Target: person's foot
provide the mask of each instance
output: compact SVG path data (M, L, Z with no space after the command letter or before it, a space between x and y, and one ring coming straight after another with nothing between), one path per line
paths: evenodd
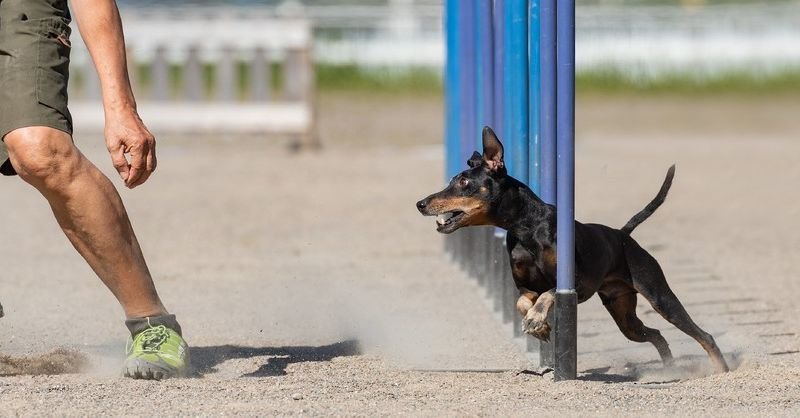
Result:
M174 377L181 377L186 375L189 364L189 353L188 346L181 336L173 330L163 325L150 326L136 335L129 344L127 351L127 358L124 364L123 376L138 379L150 379L159 380Z

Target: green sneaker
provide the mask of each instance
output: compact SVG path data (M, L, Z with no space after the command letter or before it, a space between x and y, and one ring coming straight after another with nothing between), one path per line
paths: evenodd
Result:
M124 376L136 379L150 379L159 380L174 377L181 377L186 375L189 363L189 354L188 345L178 333L162 324L155 326L150 326L136 335L129 343L126 349L127 355L123 372Z

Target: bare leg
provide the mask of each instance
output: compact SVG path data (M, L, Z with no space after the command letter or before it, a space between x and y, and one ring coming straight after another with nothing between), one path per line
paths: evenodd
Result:
M163 315L167 313L159 298L123 204L114 186L74 145L70 136L62 131L45 127L30 127L14 130L4 138L12 164L22 179L36 188L47 199L60 226L70 241L121 304L128 318Z

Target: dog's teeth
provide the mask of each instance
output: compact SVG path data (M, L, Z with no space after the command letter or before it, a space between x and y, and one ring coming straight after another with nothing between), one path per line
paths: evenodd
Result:
M453 215L452 211L447 213L437 215L437 223L440 225L444 225Z

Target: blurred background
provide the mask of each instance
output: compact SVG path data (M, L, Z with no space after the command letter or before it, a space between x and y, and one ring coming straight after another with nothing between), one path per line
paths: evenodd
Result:
M285 109L260 114L282 114L284 121L247 125L257 131L311 135L306 141L333 144L439 144L442 137L443 6L441 0L353 0L349 1L249 0L120 0L139 98L160 100L263 101L304 101L313 107L297 114ZM800 2L780 0L744 1L727 0L578 0L577 27L578 134L593 129L621 129L620 118L648 103L659 108L660 112L640 111L623 119L645 130L714 125L724 133L742 133L736 126L725 130L731 112L745 117L730 118L742 123L786 130L785 98L800 91ZM75 76L73 99L97 97L99 93L82 73ZM306 22L292 41L291 23L275 29L275 22ZM710 101L721 107L698 116L694 107ZM75 67L87 62L79 48L74 55ZM656 113L667 120L650 120L648 116ZM309 60L308 74L304 74L304 60ZM248 112L239 111L244 124ZM308 29L310 40L301 40Z

